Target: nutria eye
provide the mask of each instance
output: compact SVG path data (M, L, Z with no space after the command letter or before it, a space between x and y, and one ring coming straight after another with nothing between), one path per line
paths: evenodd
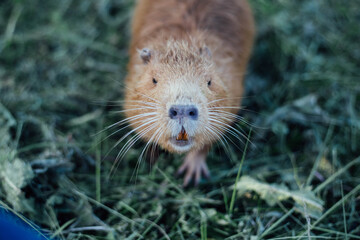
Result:
M155 84L157 84L157 80L154 78L153 77L152 82Z
M211 86L211 81L210 79L207 83L208 86Z

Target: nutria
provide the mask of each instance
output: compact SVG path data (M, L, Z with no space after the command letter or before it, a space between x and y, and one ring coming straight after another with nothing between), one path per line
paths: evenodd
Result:
M182 165L179 170L179 174L185 171L184 185L188 184L192 178L198 183L202 175L209 176L209 171L205 162L207 154L212 144L221 139L226 132L237 134L236 129L231 127L231 123L236 120L236 115L239 110L243 93L243 79L253 43L254 33L254 23L252 13L246 0L140 0L137 4L133 18L130 58L126 83L124 109L128 120L138 138L142 138L147 142L145 148L152 144L156 144L168 151L180 153L188 152Z

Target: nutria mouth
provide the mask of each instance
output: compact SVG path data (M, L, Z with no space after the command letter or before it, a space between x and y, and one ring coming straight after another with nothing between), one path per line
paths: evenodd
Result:
M188 136L188 135L183 126L182 128L178 135L170 138L171 143L172 143L177 146L187 146L191 144L192 142L192 138Z

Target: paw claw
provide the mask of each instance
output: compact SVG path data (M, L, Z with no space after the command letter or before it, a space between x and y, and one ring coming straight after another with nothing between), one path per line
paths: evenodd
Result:
M178 177L183 174L185 169L183 169L180 167L177 171L175 175L177 177Z
M183 183L183 187L185 187L189 185L189 184L192 180L194 181L194 185L197 186L200 182L203 175L206 179L210 179L210 173L207 166L205 162L207 152L205 153L201 151L196 151L198 152L190 152L186 157L183 164L179 167L179 170L178 170L176 175L178 176L185 172L185 175Z
M192 178L192 173L188 171L185 176L184 179L183 183L183 187L189 186L188 185L190 182Z
M206 179L210 179L211 177L210 172L206 164L205 164L203 168L202 167L202 171L204 175L204 176Z

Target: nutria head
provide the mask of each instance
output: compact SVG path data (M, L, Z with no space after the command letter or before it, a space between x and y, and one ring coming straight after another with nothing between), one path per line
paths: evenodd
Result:
M223 82L222 76L219 76L215 68L210 49L202 44L197 44L190 41L182 41L168 40L166 44L161 45L157 44L138 50L138 59L131 64L132 72L129 77L132 78L130 87L126 90L125 111L130 124L140 136L150 143L155 143L170 151L179 153L201 148L205 145L209 145L220 138L224 130L224 125L218 124L225 121L229 122L231 118L218 120L214 115L217 107L227 105L227 90Z

